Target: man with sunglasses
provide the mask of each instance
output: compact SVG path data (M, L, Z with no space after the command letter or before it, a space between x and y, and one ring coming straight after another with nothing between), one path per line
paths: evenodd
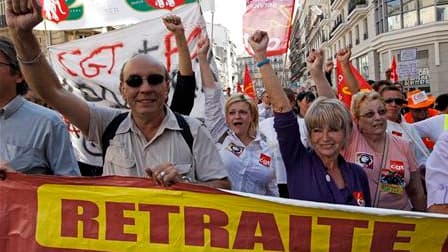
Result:
M384 87L379 91L381 96L384 100L386 110L387 126L387 131L396 136L402 138L411 142L416 159L420 168L424 168L425 163L430 153L421 138L418 132L415 127L405 121L401 112L406 102L400 89L395 86L390 85Z
M0 37L0 74L2 77L0 83L0 171L11 171L13 170L29 174L42 174L71 175L75 176L80 175L79 169L74 154L67 129L61 117L53 111L28 101L23 97L27 91L27 86L21 72L17 58L16 52L13 45L8 39Z
M189 117L184 117L194 140L191 151L182 134L182 129L177 120L175 115L165 103L168 96L170 79L168 72L165 66L157 60L149 55L140 54L131 58L123 65L120 75L120 92L130 108L130 112L117 128L115 135L110 141L105 155L104 168L104 175L151 176L159 183L165 186L181 181L190 181L214 187L230 188L226 172L223 168L221 159L208 131L199 121ZM46 102L63 114L90 139L100 144L102 135L109 124L121 111L105 107L95 106L86 102L63 88L56 75L42 55L38 42L32 31L33 27L42 21L41 13L39 4L33 0L16 0L7 2L7 21L11 36L16 46L25 78Z

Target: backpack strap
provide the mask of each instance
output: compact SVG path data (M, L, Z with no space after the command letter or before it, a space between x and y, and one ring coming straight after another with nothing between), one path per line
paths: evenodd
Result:
M108 148L110 143L110 140L113 139L119 126L124 119L128 116L129 112L125 112L116 116L108 125L103 133L102 137L101 138L101 146L102 150L103 166L104 164L104 159Z
M193 152L193 143L194 139L191 133L191 131L189 125L185 119L182 115L176 112L174 112L177 121L181 129L181 133L185 141L189 147L191 152L192 154Z
M109 124L106 128L102 136L101 141L103 164L104 166L104 161L106 153L110 143L110 140L113 139L119 126L126 117L128 116L129 112L125 112L116 116ZM176 119L178 123L181 128L181 133L192 154L193 152L193 143L194 139L191 132L189 125L185 119L180 113L174 112Z

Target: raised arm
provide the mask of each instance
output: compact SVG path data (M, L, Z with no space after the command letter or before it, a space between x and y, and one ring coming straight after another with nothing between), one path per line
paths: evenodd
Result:
M209 47L209 40L206 36L200 39L198 45L198 49L197 51L202 81L202 85L204 89L205 99L205 121L208 128L211 134L215 141L218 141L221 136L228 130L225 120L223 109L222 100L223 95L220 86L216 84L214 76L207 59L208 55Z
M163 17L162 21L168 30L174 34L176 45L178 49L179 59L179 71L181 75L193 75L192 65L190 57L190 54L187 41L185 35L184 27L182 23L181 18L175 15L170 15Z
M351 50L350 48L342 48L337 54L337 58L339 62L340 60L342 70L346 84L352 94L353 95L359 92L360 90L359 84L353 74L351 70L350 64Z
M336 98L335 93L331 87L326 77L323 69L324 55L324 51L321 49L312 49L307 59L307 66L310 72L311 76L314 81L316 85L318 95L329 98Z
M21 72L28 84L34 90L52 107L65 116L85 134L88 134L89 122L89 109L86 102L63 88L54 72L43 55L39 44L32 31L33 27L42 22L41 9L36 0L7 0L6 13L6 19L11 37L16 49L20 64Z
M187 115L190 113L194 105L196 82L194 73L192 69L192 64L187 41L185 35L184 27L182 23L181 18L175 15L164 16L162 20L167 29L174 34L179 56L179 73L177 76L174 92L170 108L174 111Z
M266 57L267 46L269 42L268 34L264 31L257 30L249 39L249 43L252 48L254 52L254 57L261 74L263 84L265 88L271 99L271 104L275 112L287 112L292 110L291 105L286 95L283 91L281 84L272 67Z
M217 88L217 87L214 80L213 74L208 61L207 58L210 45L208 44L210 43L208 38L206 37L202 37L198 43L198 48L197 52L201 74L202 84L204 88L210 88L214 89Z

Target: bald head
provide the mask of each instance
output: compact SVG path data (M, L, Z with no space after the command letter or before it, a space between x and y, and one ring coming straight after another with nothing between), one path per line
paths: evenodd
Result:
M136 54L127 60L122 66L119 77L121 82L123 82L125 77L124 73L129 71L132 67L139 64L140 63L145 63L155 67L156 68L162 68L164 72L165 79L169 81L169 74L164 64L151 55L145 54Z

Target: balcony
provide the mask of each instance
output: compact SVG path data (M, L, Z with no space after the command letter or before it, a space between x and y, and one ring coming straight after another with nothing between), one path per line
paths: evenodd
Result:
M351 0L348 5L348 10L347 21L349 25L355 24L357 21L367 16L369 9L368 4L366 0Z
M351 0L348 5L348 15L350 15L355 8L357 8L358 5L363 5L363 7L367 6L367 1L365 0Z
M332 28L330 32L330 34L334 34L332 33L343 23L343 19L342 15L338 15Z

